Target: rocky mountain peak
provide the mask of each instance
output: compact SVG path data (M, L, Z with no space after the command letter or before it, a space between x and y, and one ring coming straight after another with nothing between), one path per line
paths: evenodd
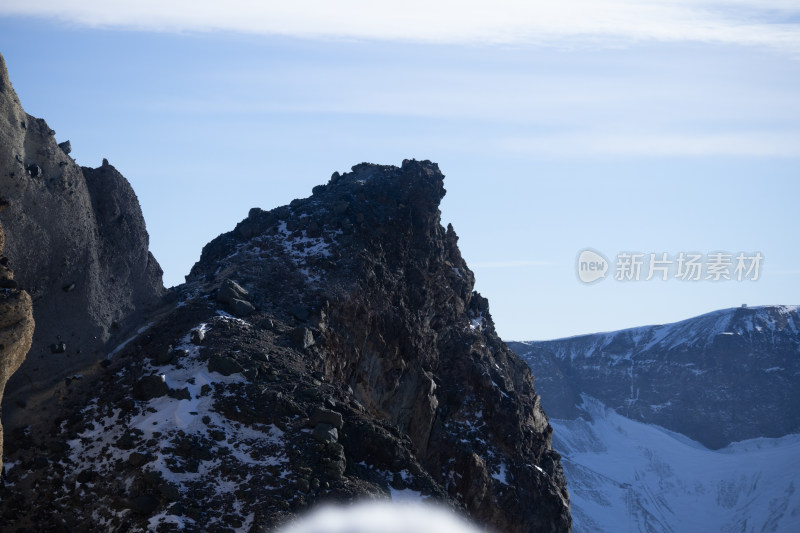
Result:
M200 261L191 271L189 280L201 273L209 276L209 268L216 268L216 263L233 253L247 241L263 239L265 233L281 238L280 233L304 240L292 255L313 255L329 257L333 252L330 247L338 248L341 240L347 245L366 232L382 231L392 235L391 241L404 240L404 236L411 231L421 236L438 230L440 215L438 205L444 195L443 176L435 163L405 160L402 168L364 163L354 166L351 172L343 174L334 173L327 184L314 187L312 197L295 200L288 205L269 211L253 208L246 219L239 223L234 230L213 240L204 248ZM307 243L317 239L316 249Z
M217 238L204 248L201 259L187 278L189 286L221 287L230 278L246 290L253 309L310 332L319 356L308 360L311 372L317 372L329 382L345 384L365 410L378 419L390 421L411 439L420 461L433 472L445 471L454 458L452 446L444 444L456 426L477 415L484 430L494 434L497 446L510 456L507 464L491 446L470 453L486 457L478 465L467 453L459 468L473 468L490 481L493 472L510 472L511 457L550 454L551 475L560 478L558 459L549 448L551 430L534 394L532 377L495 334L486 299L473 292L474 276L460 255L453 226L442 227L438 205L444 195L443 176L436 163L407 160L399 167L362 163L343 175L335 173L327 184L314 188L312 196L268 212L256 208L231 232ZM472 512L513 529L513 520L485 500ZM456 491L469 499L473 490L463 487ZM518 471L515 480L531 476ZM478 483L483 492L492 483Z

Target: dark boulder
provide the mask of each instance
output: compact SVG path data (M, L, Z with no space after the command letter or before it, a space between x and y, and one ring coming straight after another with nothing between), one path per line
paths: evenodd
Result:
M310 329L303 327L297 327L292 330L291 335L291 339L294 344L300 348L308 348L314 345L315 343L314 337L312 332Z
M255 307L248 301L249 293L237 283L227 278L223 282L217 294L217 301L223 304L228 311L237 316L243 317L249 315L255 311Z
M148 400L166 395L168 394L169 390L163 376L157 375L150 375L142 378L134 385L133 394L136 399L143 400Z
M316 407L311 415L309 423L312 427L322 423L327 424L337 429L342 429L343 425L343 418L341 413L326 409Z
M250 315L255 311L255 307L249 302L245 300L239 299L233 299L229 304L229 308L232 314L241 317L245 317Z
M233 374L242 372L244 368L240 363L231 357L223 356L214 356L209 360L208 367L209 371L217 372L225 376L229 376Z
M332 443L338 441L338 433L336 428L329 424L322 423L317 424L312 433L313 438L320 442L327 443Z

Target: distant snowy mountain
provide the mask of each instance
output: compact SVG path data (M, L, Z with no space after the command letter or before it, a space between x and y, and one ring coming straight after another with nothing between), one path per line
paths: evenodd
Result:
M791 435L776 439L755 439L733 444L720 450L709 450L698 443L659 427L631 420L616 413L595 400L584 396L583 417L576 420L550 420L554 430L554 447L561 452L571 497L574 533L673 532L800 532L800 436Z
M551 417L569 419L577 417L582 394L597 398L621 414L634 419L659 425L683 434L711 448L721 448L733 442L760 437L778 437L800 431L800 330L798 306L769 306L720 310L672 324L642 327L541 342L509 343L510 347L526 360L533 370L545 409Z
M672 324L642 327L541 342L508 343L532 367L542 402L554 428L553 447L560 452L567 477L575 532L787 532L800 532L800 322L797 305L725 309Z

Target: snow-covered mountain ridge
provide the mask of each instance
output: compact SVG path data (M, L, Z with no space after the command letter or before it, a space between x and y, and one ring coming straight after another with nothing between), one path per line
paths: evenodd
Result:
M797 306L766 306L724 309L672 324L640 327L613 332L592 334L557 340L508 344L532 367L546 412L554 418L573 419L578 416L582 393L595 397L619 413L636 420L659 425L690 437L711 448L721 448L733 442L760 437L778 437L800 431L800 410L796 407L800 401L800 319Z
M797 312L798 306L783 306L742 307L719 310L678 322L667 324L638 327L617 331L584 335L549 341L535 341L522 343L550 348L556 356L561 358L590 357L599 351L612 358L625 358L632 353L619 349L623 347L621 341L626 338L636 343L640 350L649 350L654 348L671 349L684 346L696 348L713 344L719 335L735 335L751 342L761 342L765 337L774 340L776 334L781 335L785 329L796 335L800 332L800 320ZM590 340L587 351L579 351L574 349L575 344Z

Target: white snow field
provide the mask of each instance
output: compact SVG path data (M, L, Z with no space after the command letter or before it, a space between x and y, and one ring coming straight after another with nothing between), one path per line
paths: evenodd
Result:
M790 435L775 439L760 438L734 443L720 450L711 450L679 434L623 417L593 398L583 396L583 407L587 415L576 420L550 420L555 431L553 447L561 453L570 491L575 533L674 532L680 533L709 532L737 533L764 532L800 533L800 435Z

